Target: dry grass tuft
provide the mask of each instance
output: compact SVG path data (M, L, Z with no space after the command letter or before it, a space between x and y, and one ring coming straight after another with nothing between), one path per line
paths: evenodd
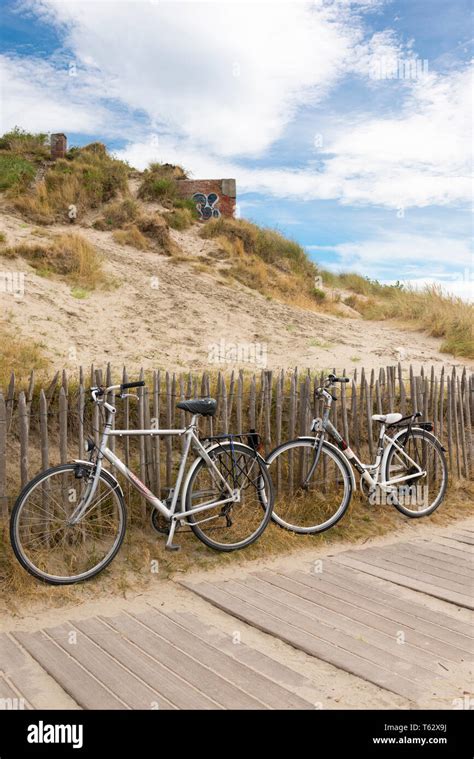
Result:
M162 252L168 256L176 256L181 253L180 249L173 241L170 236L168 224L164 218L158 214L151 216L142 216L138 218L136 224L140 232L151 241L157 244Z
M181 231L185 230L191 227L194 222L195 222L197 214L193 214L189 208L183 207L185 208L177 208L170 212L166 213L165 218L170 227L176 230Z
M148 169L144 171L141 184L138 191L139 199L155 201L172 206L178 198L176 184L176 179L183 179L188 176L182 167L169 164L151 163Z
M313 310L338 310L334 303L325 302L324 293L315 287L315 280L318 270L305 251L299 244L286 238L276 230L261 228L247 220L222 218L206 222L200 233L204 239L217 239L222 257L228 258L230 265L228 272L235 279L267 296L289 304Z
M423 330L431 336L443 339L441 351L468 358L474 358L474 306L458 297L444 294L439 287L432 285L420 290L399 286L384 286L377 282L368 281L357 275L344 275L337 275L336 282L353 291L354 295L347 297L344 302L359 312L365 319L378 320L394 319L410 323L415 327ZM333 286L335 275L331 275L330 279Z
M0 255L9 258L23 258L42 275L57 275L74 285L92 290L98 287L105 287L111 284L111 279L103 272L101 258L95 247L78 234L65 234L54 238L53 242L48 246L39 243L27 244L20 244L0 251Z
M136 225L132 224L123 229L113 231L113 239L121 245L128 245L143 251L149 247L149 243L147 239L138 228Z
M99 207L119 194L128 195L127 179L130 170L127 164L114 158L108 154L104 146L99 143L93 143L83 148L72 148L65 159L58 159L46 172L43 179L27 189L23 183L17 183L11 186L8 192L14 208L30 221L40 224L49 224L62 220L68 220L71 208L73 206L79 219L87 210Z
M96 220L93 225L96 230L105 231L112 229L118 229L127 224L132 223L139 217L140 211L138 203L131 198L127 198L124 200L115 202L108 204L104 211L103 216Z
M43 354L41 345L33 340L21 338L13 326L2 322L0 326L0 387L5 390L10 379L11 371L15 373L16 382L21 385L28 377L33 369L36 374L48 370L49 364Z

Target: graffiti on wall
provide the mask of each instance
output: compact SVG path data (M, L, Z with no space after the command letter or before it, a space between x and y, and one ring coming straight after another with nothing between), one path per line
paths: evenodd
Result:
M220 218L220 210L216 207L219 201L219 196L214 192L207 195L197 192L192 197L196 204L196 207L201 220L207 220L213 218Z

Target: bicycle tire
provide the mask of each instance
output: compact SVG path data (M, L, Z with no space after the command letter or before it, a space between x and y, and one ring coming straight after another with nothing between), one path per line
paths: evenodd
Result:
M404 444L409 436L412 436L428 440L438 454L442 469L443 474L443 478L440 490L433 503L427 509L414 511L405 507L396 497L392 496L390 502L401 513L411 518L418 518L432 514L441 504L444 499L448 482L448 469L446 459L442 445L435 435L427 431L420 428L412 428L410 432L407 430L404 434L397 436L396 442ZM390 478L390 466L392 458L398 450L392 444L386 458L384 473L384 478L387 482Z
M263 488L257 491L257 496L261 513L261 518L258 526L246 539L233 543L222 543L212 539L200 528L196 518L192 515L188 515L187 520L194 534L208 547L224 552L239 550L248 546L257 540L270 522L273 505L273 486L264 460L252 448L241 443L233 443L232 448L230 444L221 444L207 452L211 458L215 458L220 454L224 452L244 453L251 458L255 459L260 469ZM183 500L188 511L192 506L191 501L192 487L199 473L209 466L202 458L192 473L187 483L186 491L183 495Z
M278 514L278 492L275 493L275 504L272 514L272 520L282 528L297 534L314 534L326 531L336 524L344 515L350 503L353 491L352 478L349 465L346 459L335 447L324 441L322 447L321 456L328 455L333 461L337 461L338 466L344 481L344 493L341 503L332 517L319 524L304 526L288 521ZM272 465L286 452L292 449L305 448L313 449L315 441L313 437L301 438L288 441L273 449L266 459L276 492L277 488L275 484L275 469L271 469ZM321 459L317 465L316 472L321 465Z
M99 564L87 571L76 576L64 577L49 574L42 571L32 563L25 554L19 535L19 520L28 495L43 481L47 480L50 476L56 473L76 470L79 466L82 469L92 469L93 465L88 462L77 462L51 467L41 472L29 482L25 486L19 495L13 507L10 522L10 539L13 551L17 559L24 569L36 578L48 584L55 585L62 585L75 584L92 578L105 569L115 557L122 544L125 534L127 522L127 513L123 495L114 478L105 470L101 471L100 479L110 488L116 498L120 514L120 528L111 550Z

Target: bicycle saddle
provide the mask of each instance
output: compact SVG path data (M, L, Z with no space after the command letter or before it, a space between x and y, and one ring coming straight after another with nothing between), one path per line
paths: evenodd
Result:
M194 399L186 401L182 401L176 404L176 408L190 412L192 414L199 414L203 416L212 416L216 413L217 405L216 399L210 398Z
M401 413L390 413L384 414L379 415L379 414L372 415L372 420L377 421L381 423L386 423L387 425L391 425L397 423L403 418Z

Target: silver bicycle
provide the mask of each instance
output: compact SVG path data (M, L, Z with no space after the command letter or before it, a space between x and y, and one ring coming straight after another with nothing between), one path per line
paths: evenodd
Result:
M69 584L88 579L102 571L113 560L121 545L126 531L127 515L123 491L115 476L103 467L105 459L143 496L153 509L152 522L160 531L159 519L167 523L166 549L178 550L173 540L178 525L187 524L198 538L211 548L222 551L231 551L247 547L260 536L270 520L273 504L273 488L264 460L253 445L241 441L245 436L220 435L199 440L197 416L214 416L217 404L212 397L179 402L176 407L188 412L193 416L188 426L181 429L113 429L113 419L117 409L106 400L110 392L119 390L118 398L130 396L126 390L143 386L145 382L132 382L116 386L91 388L92 401L105 411L105 422L99 446L88 440L89 461L77 460L45 470L28 483L18 497L11 514L10 537L15 555L25 569L36 577L50 584ZM133 436L183 436L184 443L175 484L165 502L152 492L107 445L109 437ZM192 446L197 454L186 473L186 464Z
M446 491L448 476L444 448L432 432L432 422L416 422L422 414L418 412L405 418L400 413L374 414L371 419L381 424L375 461L364 465L333 425L329 418L332 404L336 398L331 389L335 383L349 382L348 378L330 374L315 394L325 400L322 418L313 419L311 427L312 436L303 436L284 443L273 450L266 459L275 489L275 502L272 518L280 526L296 533L307 534L323 532L338 522L347 510L353 493L357 488L353 469L360 474L360 490L371 502L394 506L407 517L422 517L430 514L441 504ZM394 434L387 434L387 428Z

